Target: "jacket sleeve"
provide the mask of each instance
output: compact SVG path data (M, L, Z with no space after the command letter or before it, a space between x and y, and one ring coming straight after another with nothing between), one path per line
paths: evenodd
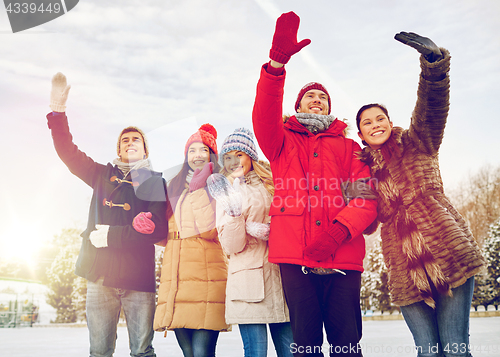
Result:
M279 156L284 144L284 130L282 116L282 106L284 90L284 84L286 73L277 76L270 74L266 71L268 64L266 64L262 67L259 81L257 85L256 97L252 113L253 129L257 140L262 151L269 161L273 161Z
M148 211L152 213L152 217L151 219L155 224L155 229L153 233L149 234L143 234L138 232L133 228L132 224L124 226L110 226L108 233L108 247L113 248L122 248L126 249L136 247L140 247L146 245L153 245L164 239L168 233L168 224L165 219L166 203L164 202L151 202L148 207Z
M447 119L449 108L449 99L450 79L449 80L450 61L451 57L447 49L441 48L444 57L439 61L430 64L423 56L420 57L421 73L418 88L416 105L412 114L411 123L409 130L409 136L415 144L422 151L432 155L437 153L441 144Z
M361 196L351 199L347 205L338 213L334 220L338 221L348 228L351 237L355 237L359 235L370 226L377 216L377 199L367 199ZM370 177L370 170L368 166L359 159L358 152L362 151L357 143L351 140L352 145L351 164L350 166L349 181L353 182Z
M244 250L247 242L246 233L246 222L243 214L237 217L232 217L226 214L221 205L217 204L217 230L219 235L219 239L224 250L228 254L238 253Z
M130 225L120 226L110 226L108 233L108 246L112 248L125 248L125 249L147 245L152 245L161 241L168 235L168 223L166 219L166 201L164 180L160 177L153 177L138 187L141 192L136 192L137 196L144 198L147 196L149 200L147 207L144 211L153 213L151 219L156 226L152 234L145 234L137 232L132 225L131 221Z
M48 126L51 131L55 149L58 155L71 172L93 188L99 175L98 170L105 170L105 166L95 162L77 147L72 140L72 136L70 132L67 118L65 113L55 114L51 113L47 114Z

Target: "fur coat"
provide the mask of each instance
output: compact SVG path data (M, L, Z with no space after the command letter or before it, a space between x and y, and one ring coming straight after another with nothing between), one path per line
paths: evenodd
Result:
M391 134L399 149L400 155L393 151L392 158L388 162L382 153L382 149L374 150L366 146L359 157L370 166L371 172L377 183L378 201L378 218L383 224L381 231L383 256L389 273L389 287L393 303L399 306L405 306L422 300L431 307L435 307L432 290L433 285L438 292L452 295L451 288L459 286L472 276L478 273L484 264L484 260L471 232L463 218L444 194L438 159L438 152L443 136L449 108L449 78L450 56L448 50L442 49L444 59L434 63L428 63L422 55L420 60L422 73L419 82L417 103L412 115L410 128L406 130L394 127Z

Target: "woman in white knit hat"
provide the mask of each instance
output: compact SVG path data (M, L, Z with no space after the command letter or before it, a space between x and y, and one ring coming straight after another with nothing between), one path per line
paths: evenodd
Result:
M244 347L246 357L267 356L267 325L268 325L278 357L292 356L291 347L293 340L288 311L283 292L279 267L268 261L269 210L274 190L271 172L267 165L258 161L258 156L251 132L244 128L239 128L225 139L219 155L224 166L220 174L214 174L208 180L209 191L217 201L217 211L216 225L223 249L229 256L229 267L226 292L226 307L225 316L227 324L238 324Z

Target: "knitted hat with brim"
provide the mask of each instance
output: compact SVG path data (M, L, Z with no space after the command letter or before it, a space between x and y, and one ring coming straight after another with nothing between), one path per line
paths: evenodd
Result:
M258 156L257 152L256 147L253 141L253 135L251 131L245 128L238 128L224 140L224 142L221 148L220 156L220 160L223 161L223 155L229 152L234 151L239 151L244 153L248 155L253 161L258 161Z
M143 140L145 153L146 157L150 156L149 155L149 152L147 139L143 131L140 129L134 126L130 126L125 128L120 132L118 139L117 146L117 151L118 157L120 154L120 146L122 135L129 132L137 132L141 135Z
M307 84L300 90L296 100L295 107L296 112L300 106L300 103L305 93L309 91L314 89L322 91L327 95L328 103L328 114L330 114L331 110L331 103L330 96L328 92L324 86L319 83L315 82L311 82Z
M202 125L197 132L190 136L186 144L185 149L184 156L186 156L188 150L191 144L195 142L201 142L209 147L216 155L218 154L216 141L217 137L217 131L212 125L207 123Z

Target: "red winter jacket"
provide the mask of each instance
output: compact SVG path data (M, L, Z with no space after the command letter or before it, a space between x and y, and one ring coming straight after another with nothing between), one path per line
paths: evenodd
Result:
M261 149L270 162L275 186L275 193L269 214L272 216L269 243L269 261L275 263L285 263L317 267L363 271L363 259L365 255L365 242L362 233L374 220L377 214L377 200L367 200L363 198L355 198L346 205L341 190L341 183L347 181L353 182L362 178L370 177L369 167L360 161L356 153L362 150L356 142L344 136L345 123L335 120L326 131L313 135L293 115L284 125L282 118L282 104L285 73L277 76L267 73L265 64L262 69L253 110L253 128ZM351 236L341 244L334 256L325 261L319 262L306 258L303 253L304 248L311 243L335 220L347 227Z

